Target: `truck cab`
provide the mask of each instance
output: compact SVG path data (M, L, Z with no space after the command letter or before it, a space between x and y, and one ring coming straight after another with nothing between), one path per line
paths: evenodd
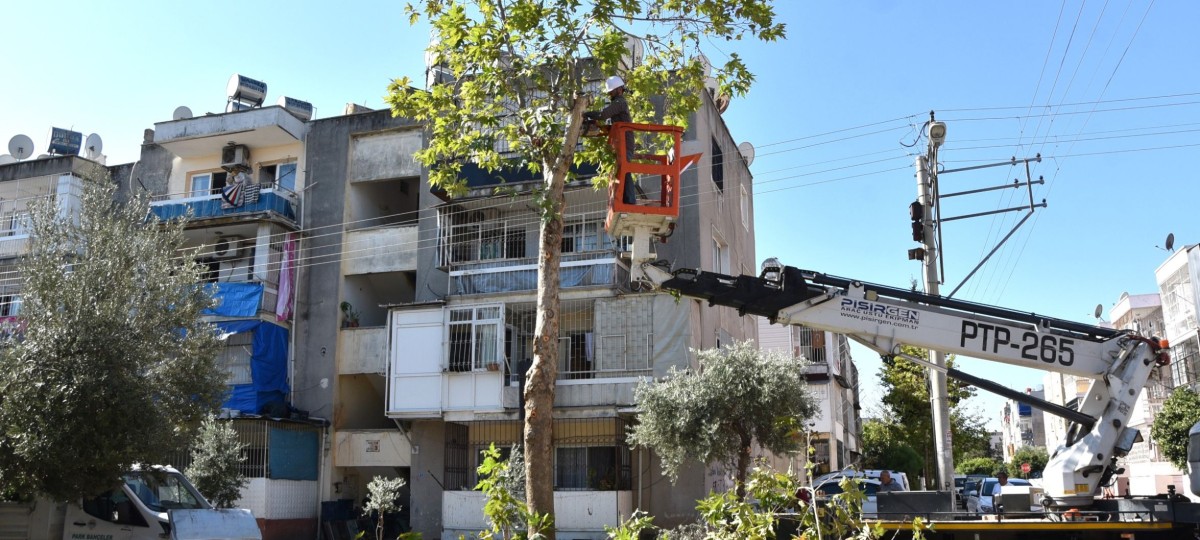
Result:
M180 472L170 467L137 467L123 476L123 484L96 496L66 506L63 540L82 540L100 538L108 540L156 540L170 536L169 510L208 509L213 508Z

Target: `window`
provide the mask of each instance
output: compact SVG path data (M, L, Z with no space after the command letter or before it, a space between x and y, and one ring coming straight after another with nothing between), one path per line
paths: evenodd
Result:
M730 274L730 259L728 246L718 237L714 235L712 242L712 257L713 271L719 273L726 274Z
M716 138L714 136L711 140L711 176L712 180L716 186L718 191L723 193L724 185L724 180L723 175L724 171L722 150Z
M204 507L185 485L182 476L177 473L155 474L131 473L124 476L124 481L129 488L147 508L154 512L165 512L169 509L199 509Z
M89 515L105 521L121 525L130 525L144 527L148 527L148 524L137 509L135 504L122 489L114 489L106 492L98 496L84 499L82 503L83 510Z
M629 482L624 472L619 474L618 460L619 454L628 454L628 449L611 446L579 446L577 447L557 447L555 453L555 489L568 490L610 490L627 489Z
M450 309L448 322L449 354L448 364L450 371L458 372L487 369L491 366L498 366L503 363L503 345L504 333L502 329L504 314L502 304Z
M22 297L18 294L6 294L4 295L0 295L0 316L9 317L18 316L20 313L22 302Z
M513 258L522 258L526 256L525 230L502 222L488 222L479 224L454 225L451 229L449 263L456 263Z
M296 191L296 182L297 162L288 162L261 166L259 173L259 183L265 186L282 187L290 191Z
M597 250L601 248L602 229L599 222L581 222L565 225L562 240L562 253L574 253Z
M748 191L744 185L740 189L740 207L742 224L748 231L749 227L750 205L750 198L748 194Z
M25 212L13 213L10 220L10 236L17 236L28 235L31 227L30 214Z
M194 197L201 197L213 194L218 193L225 187L228 174L224 172L210 172L206 173L193 174L189 180L189 196Z

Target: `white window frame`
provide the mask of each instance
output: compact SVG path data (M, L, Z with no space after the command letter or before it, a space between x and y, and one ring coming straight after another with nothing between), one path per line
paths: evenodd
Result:
M294 160L270 163L262 165L262 167L274 167L274 173L271 178L259 178L259 184L268 184L272 187L281 187L286 190L294 192L296 191L298 169L298 162ZM281 173L282 169L290 166L291 170L290 178L291 186L283 185L281 178Z
M488 221L451 225L449 239L450 248L447 254L448 264L455 264L520 258L508 252L508 243L510 235L520 233L522 241L526 240L527 232L524 227L510 226L507 220L490 220ZM498 246L498 250L492 249Z
M213 173L211 172L206 172L202 173L195 173L188 176L188 197L201 197L210 195L212 191ZM205 178L207 179L203 188L198 190L196 183L199 178Z
M719 273L728 275L731 271L730 267L731 261L729 250L729 246L714 227L712 238L712 260L713 271Z
M455 348L451 341L452 326L470 326L470 343L467 349L469 356L468 364L473 371L486 370L489 364L503 364L506 360L505 343L504 304L478 304L466 306L447 307L445 318L445 334L446 350L445 365L447 369L458 364L452 356ZM494 356L481 355L479 338L482 328L494 327ZM469 315L468 319L455 320L456 313Z
M563 230L563 240L572 239L572 246L569 250L564 247L562 253L581 253L585 252L603 250L608 242L602 223L596 220L583 220L565 224ZM590 246L582 247L589 242Z

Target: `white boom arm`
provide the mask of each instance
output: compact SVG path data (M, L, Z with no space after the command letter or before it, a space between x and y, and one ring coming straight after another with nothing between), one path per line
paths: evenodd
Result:
M1075 422L1067 436L1065 444L1053 453L1042 478L1049 505L1060 507L1089 505L1100 487L1116 472L1116 459L1129 451L1138 432L1126 425L1136 400L1155 367L1166 362L1166 353L1157 341L1130 333L906 290L857 282L767 262L762 277L726 275L688 270L676 271L670 279L656 279L662 288L738 309L739 313L764 316L777 323L799 325L844 334L886 357L898 355L902 344L1003 363L1091 378L1096 381L1076 411L1063 410ZM960 378L974 379L973 384L987 384L959 372Z

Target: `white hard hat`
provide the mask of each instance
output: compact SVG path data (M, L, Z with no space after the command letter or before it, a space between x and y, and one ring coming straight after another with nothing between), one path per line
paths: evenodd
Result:
M616 89L625 86L625 83L621 77L615 75L607 78L605 82L605 88L606 92L611 92Z

